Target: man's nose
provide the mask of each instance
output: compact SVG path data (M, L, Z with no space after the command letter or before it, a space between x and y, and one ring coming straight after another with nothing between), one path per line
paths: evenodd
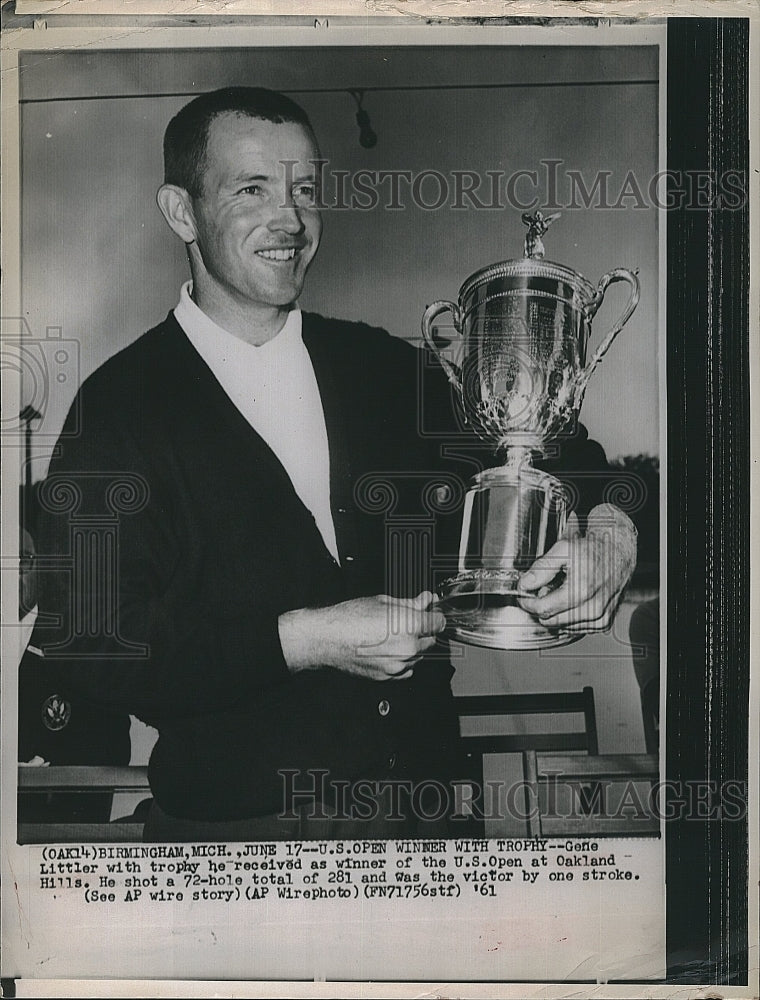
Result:
M290 197L281 200L276 210L273 212L268 224L270 230L284 231L290 234L296 234L304 230L304 225L298 208Z

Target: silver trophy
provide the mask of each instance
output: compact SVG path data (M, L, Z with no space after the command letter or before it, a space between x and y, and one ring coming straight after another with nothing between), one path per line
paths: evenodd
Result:
M522 217L527 227L524 258L493 264L472 274L460 288L458 303L437 300L426 309L422 321L422 334L456 388L466 421L492 446L501 464L476 475L466 495L457 574L439 587L440 605L453 635L462 641L499 649L533 649L562 645L579 638L579 633L545 626L518 605L520 576L564 534L568 511L568 497L561 483L553 476L532 467L532 456L544 454L548 442L574 427L589 378L637 306L640 286L635 272L618 268L605 274L595 287L576 271L544 259L543 234L558 215L544 216L540 211ZM601 305L608 286L621 280L630 284L630 296L620 316L587 363L592 320ZM434 340L433 321L444 312L451 312L457 338L444 352Z

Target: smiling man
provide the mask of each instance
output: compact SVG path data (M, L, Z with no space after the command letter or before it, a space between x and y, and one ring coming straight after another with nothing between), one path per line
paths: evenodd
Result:
M450 688L452 669L439 636L446 622L431 604L429 560L397 552L390 560L385 519L372 488L428 513L425 490L409 488L442 469L438 446L418 434L418 370L414 348L371 327L301 312L296 304L320 240L316 139L304 111L283 95L251 88L229 88L194 99L169 123L164 140L165 178L156 198L167 223L186 246L191 275L175 308L162 323L101 367L81 388L77 405L83 433L62 437L48 477L48 497L75 490L81 510L126 475L137 499L121 507L117 550L110 554L106 581L86 571L44 574L37 645L68 663L73 681L90 701L138 716L160 731L149 770L154 800L144 834L148 840L183 841L380 837L429 832L444 817L436 801L459 766L458 726ZM631 568L598 558L598 568L569 598L535 597L535 612L605 625ZM68 557L69 513L51 501L41 546L43 552ZM586 470L602 463L601 449L581 439L572 467Z
M159 207L175 233L186 243L193 281L192 299L204 313L227 332L257 347L274 338L285 324L302 289L306 273L318 249L323 224L316 203L316 165L320 153L306 116L291 102L275 96L261 101L261 112L270 118L255 117L245 111L245 93L225 91L214 101L202 97L179 113L168 127L165 138L165 181L157 196ZM207 120L212 108L240 102L241 111L223 110Z
M65 483L94 505L105 479L128 475L144 500L119 519L118 552L105 585L83 572L46 574L40 606L60 621L58 628L40 626L38 638L50 658L65 659L75 683L90 701L138 716L160 732L148 769L154 798L145 838L169 841L413 835L418 828L410 798L383 798L382 782L433 788L456 770L458 734L449 683L452 670L446 655L429 656L445 623L413 571L388 579L383 515L357 502L356 484L386 470L400 475L436 469L429 445L417 435L417 369L413 348L375 328L301 313L296 304L323 228L316 200L317 143L305 113L287 97L261 89L230 88L199 97L180 111L164 134L165 182L157 192L158 207L187 250L191 277L166 320L102 366L79 390L82 435L62 438L47 479L51 491ZM49 505L42 545L47 553L69 555L69 516ZM115 626L101 592L114 595Z

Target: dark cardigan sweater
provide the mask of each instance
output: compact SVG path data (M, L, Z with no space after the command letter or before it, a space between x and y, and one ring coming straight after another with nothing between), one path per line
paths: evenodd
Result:
M388 552L389 526L406 524L413 551L420 526L431 522L429 480L439 472L469 477L477 468L441 460L441 437L421 434L418 354L410 346L375 328L303 314L303 334L321 392L330 450L331 500L341 564L337 566L276 456L240 414L170 314L165 321L105 363L84 383L51 463L39 549L43 554L71 562L76 519L107 515L120 491L107 489L127 473L136 492L122 491L115 552L103 551L111 592L83 569L42 572L37 642L54 661L67 664L73 685L88 701L138 717L160 730L148 769L154 797L167 813L183 818L225 820L275 813L283 808L282 769L322 769L330 781L363 778L442 779L458 771L458 728L450 690L451 667L444 648L422 662L409 682L370 682L329 668L290 675L282 654L276 620L284 611L378 593L408 596L433 583L429 567L438 551L439 580L454 568L461 507L436 518L434 553ZM605 466L603 453L582 431L566 446L564 462L547 465L581 472L587 509L595 501L593 472ZM451 401L440 372L427 370L424 424L440 427L450 420ZM57 503L68 487L78 491L75 506ZM295 786L311 787L304 774Z
M440 777L450 772L458 738L449 685L452 669L444 653L419 666L412 681L373 683L329 668L291 675L284 661L277 628L278 615L293 608L332 604L350 597L387 592L417 592L428 568L410 561L409 572L386 572L385 487L374 490L365 476L399 494L398 512L411 516L425 514L419 475L440 468L437 446L417 435L417 368L414 349L376 329L304 314L303 331L322 396L331 457L331 498L341 563L338 567L276 456L236 409L170 314L167 320L108 361L84 383L49 469L40 550L49 556L71 557L73 518L107 512L107 486L125 472L144 496L119 515L117 552L112 566L119 636L105 619L108 598L101 600L92 636L76 624L76 608L91 604L96 587L85 570L42 573L38 642L50 657L68 665L74 687L90 701L135 715L158 728L160 736L149 763L153 796L168 813L181 817L226 820L276 812L283 807L283 783L277 769L325 769L331 779ZM51 498L70 483L81 497L74 511L61 512ZM60 616L57 629L43 626L47 615ZM409 490L406 473L413 473L417 487ZM71 434L76 412L82 433ZM296 785L310 786L306 775Z

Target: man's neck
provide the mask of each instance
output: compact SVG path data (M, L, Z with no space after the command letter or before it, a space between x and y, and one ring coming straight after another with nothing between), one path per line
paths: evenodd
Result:
M194 282L191 296L196 305L214 322L224 330L251 345L261 346L274 338L283 328L294 305L290 304L282 306L248 305L239 304L217 295L211 290L200 287Z

